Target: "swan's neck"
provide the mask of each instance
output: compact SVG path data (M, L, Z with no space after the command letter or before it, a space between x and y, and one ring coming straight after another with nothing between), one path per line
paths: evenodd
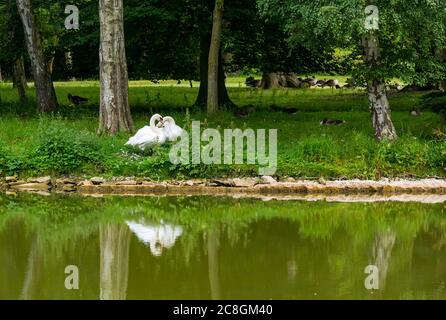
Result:
M175 126L176 124L174 119L170 117L165 117L165 121L168 125L169 126Z
M157 130L158 129L156 125L156 121L161 119L154 117L152 117L150 121L150 126L153 130Z

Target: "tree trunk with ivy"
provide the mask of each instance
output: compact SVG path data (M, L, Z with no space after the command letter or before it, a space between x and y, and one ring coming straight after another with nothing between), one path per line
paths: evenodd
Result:
M38 109L41 112L47 112L54 111L57 106L57 100L50 72L49 71L47 62L43 53L40 36L38 31L36 21L31 4L31 0L17 0L18 11L22 21L26 46L31 62L32 72L34 79Z
M129 132L133 131L133 121L131 116L128 98L128 75L125 48L124 30L123 9L123 0L99 0L100 29L100 92L100 104L99 127L98 132L101 134L115 134L119 132Z

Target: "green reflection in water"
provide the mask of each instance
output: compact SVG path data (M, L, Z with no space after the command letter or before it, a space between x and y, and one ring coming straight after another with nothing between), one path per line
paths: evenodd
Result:
M277 201L264 202L259 200L204 197L121 197L88 198L77 196L44 196L28 194L0 195L0 299L316 299L390 299L446 299L446 204L394 203L344 203ZM372 292L364 289L365 267L371 264L379 267L380 290ZM65 289L65 268L68 264L78 266L80 274L80 289L72 291Z

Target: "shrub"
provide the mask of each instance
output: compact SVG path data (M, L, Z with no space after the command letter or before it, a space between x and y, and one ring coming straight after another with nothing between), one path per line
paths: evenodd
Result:
M81 169L88 165L101 165L102 159L99 142L97 138L84 131L78 132L73 129L66 128L60 125L52 125L41 128L36 146L31 152L29 158L29 169L39 172L44 172L53 171L61 173L66 173Z
M7 153L5 149L1 144L0 146L0 176L6 175L6 172L10 170L8 170L7 161Z
M9 153L11 152L5 147L1 145L0 146L0 176L5 176L20 172L23 168L23 162L18 158L17 158Z
M327 162L332 161L338 158L338 154L337 153L338 149L331 139L324 137L309 137L299 143L302 154L303 159L309 162Z
M442 141L433 142L429 143L429 147L428 150L427 155L429 166L435 169L439 169L446 170L446 140L440 140Z

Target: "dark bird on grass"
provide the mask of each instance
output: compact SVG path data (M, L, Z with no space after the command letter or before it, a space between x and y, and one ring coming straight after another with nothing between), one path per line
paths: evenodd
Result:
M305 82L311 85L312 86L316 86L318 82L318 78L317 80L314 76L312 77L310 77L304 80L304 82Z
M325 85L326 81L324 80L319 80L316 82L316 86L321 87L323 87Z
M327 81L326 81L322 87L326 87L327 86L333 88L337 88L339 85L339 81L336 79L331 79Z
M251 114L255 112L255 107L251 105L248 106L236 109L234 112L234 115L237 117L242 118L247 117Z
M271 110L269 111L277 112L281 112L282 110L282 108L274 104L272 105L271 105L269 109Z
M299 112L300 110L298 108L292 107L284 107L283 109L282 107L282 112L289 114L295 114Z
M342 120L326 119L328 118L324 119L320 122L320 125L324 125L328 126L339 125L345 124L345 122L346 121Z
M245 83L247 87L256 88L260 86L261 82L261 80L257 80L253 77L248 77L247 79L246 77Z
M281 112L289 114L295 114L299 112L300 110L297 108L293 107L289 107L285 106L286 107L280 107L276 105L271 105L270 108L271 111L276 112Z
M87 98L85 98L78 96L74 96L70 94L68 94L68 100L74 105L78 106L89 101Z
M416 117L421 116L422 114L421 110L419 108L413 107L410 111L410 115Z

